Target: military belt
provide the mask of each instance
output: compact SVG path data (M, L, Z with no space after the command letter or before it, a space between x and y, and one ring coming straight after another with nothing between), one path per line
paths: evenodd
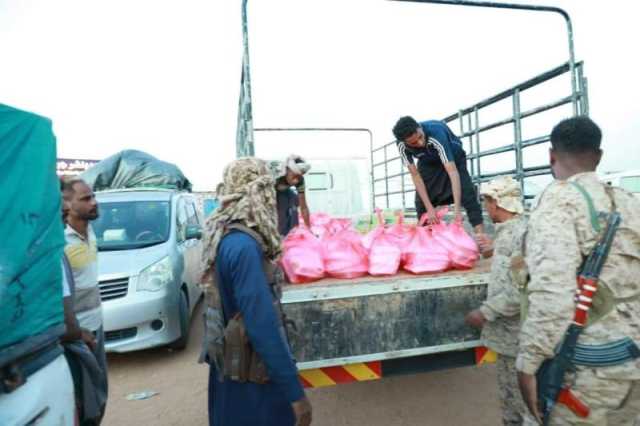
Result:
M640 348L632 339L627 337L610 343L599 345L595 345L577 344L575 348L575 352L573 360L576 365L591 367L606 367L618 365L636 359L640 357Z

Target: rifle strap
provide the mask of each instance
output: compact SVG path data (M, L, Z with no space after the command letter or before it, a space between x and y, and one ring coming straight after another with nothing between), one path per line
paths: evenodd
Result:
M595 208L595 206L592 198L589 194L584 187L576 182L569 182L573 187L579 191L586 201L589 212L591 224L593 229L596 233L601 233L601 226L599 222L599 215Z
M608 314L615 308L617 302L611 290L605 286L599 285L596 293L594 294L592 304L585 327L595 323ZM591 224L594 231L599 234L602 230L599 220L600 216L596 209L592 198L585 188L577 182L570 182L572 186L580 192L585 199L589 212ZM608 185L602 185L611 203L611 212L617 211L617 208L613 192L613 188Z

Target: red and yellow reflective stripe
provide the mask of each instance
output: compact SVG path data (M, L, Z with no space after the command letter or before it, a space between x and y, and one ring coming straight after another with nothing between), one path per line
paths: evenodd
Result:
M360 363L306 370L300 371L299 376L304 386L310 388L316 388L360 381L379 380L382 376L381 361L375 361L377 362Z
M476 365L480 365L488 363L495 363L497 360L497 354L493 351L486 347L482 346L480 347L475 347Z

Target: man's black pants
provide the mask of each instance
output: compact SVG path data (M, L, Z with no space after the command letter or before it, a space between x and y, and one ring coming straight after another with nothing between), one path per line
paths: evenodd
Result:
M430 200L434 207L449 205L454 203L453 195L450 178L443 166L441 170L429 171L429 175L422 175ZM482 210L478 200L476 191L466 166L466 162L462 162L456 165L459 173L461 185L461 203L467 213L468 219L472 226L476 226L483 223ZM415 203L417 216L418 220L427 211L416 191L415 198Z

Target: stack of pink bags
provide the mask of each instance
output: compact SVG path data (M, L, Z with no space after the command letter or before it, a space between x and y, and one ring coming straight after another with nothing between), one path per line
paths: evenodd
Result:
M309 283L323 278L327 276L344 279L357 278L368 274L374 276L388 276L396 274L400 268L415 274L423 274L443 272L449 269L471 269L479 257L479 250L474 240L470 237L459 223L446 224L443 219L447 209L443 209L438 212L440 223L425 228L426 215L422 217L419 226L404 224L401 211L397 216L397 222L389 227L385 225L381 211L377 210L378 226L363 237L355 230L348 219L336 219L320 213L311 216L311 229L301 226L294 229L284 240L284 254L281 262L289 281L295 284Z

